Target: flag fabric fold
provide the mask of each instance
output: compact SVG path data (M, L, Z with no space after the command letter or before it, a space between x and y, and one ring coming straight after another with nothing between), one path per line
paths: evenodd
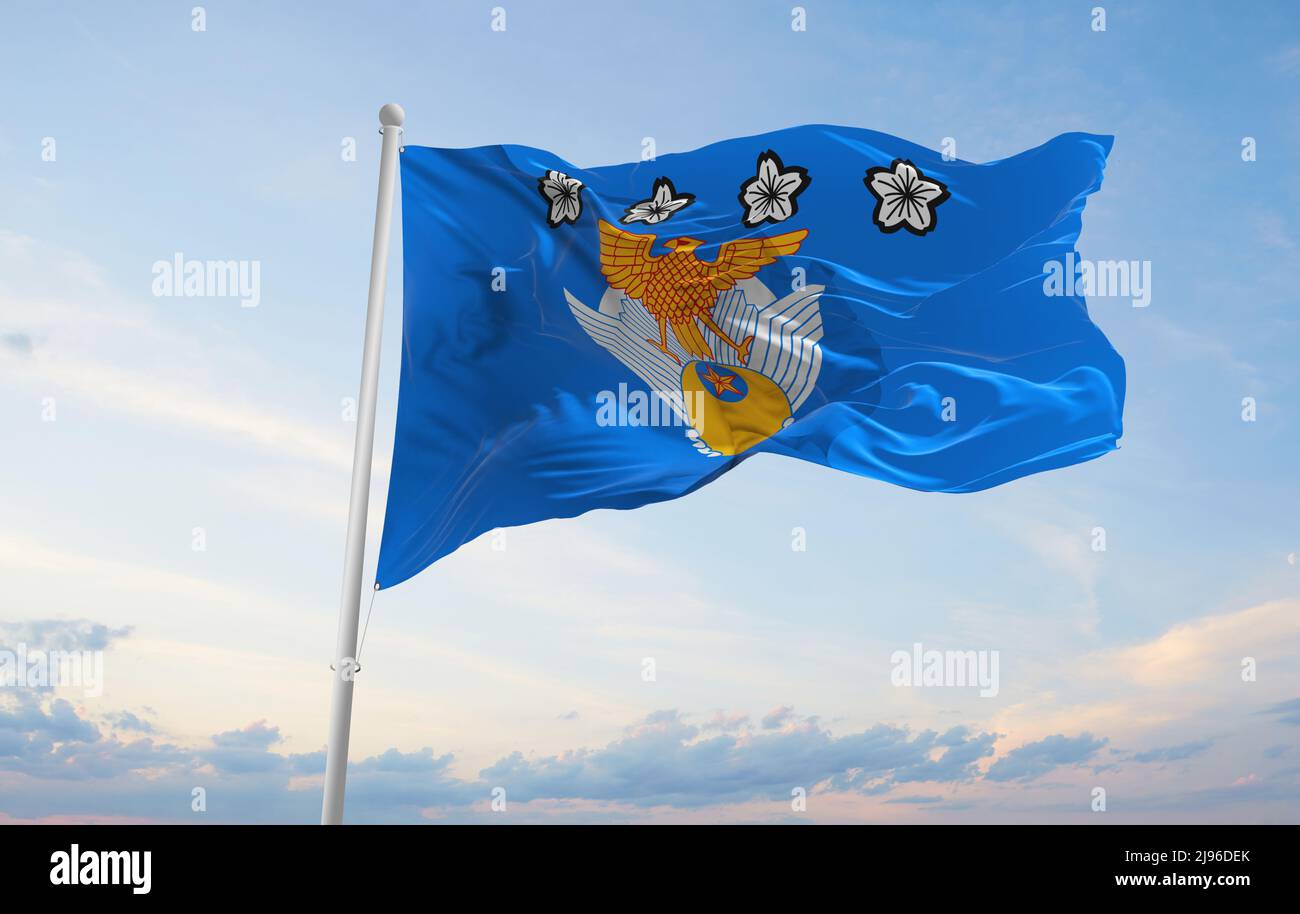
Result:
M1069 133L1014 157L982 165L955 160L876 131L807 125L650 160L583 170L544 150L519 146L444 149L406 147L401 162L404 263L403 348L395 444L376 583L392 587L486 531L605 508L632 508L685 495L757 453L781 454L924 491L969 492L1096 457L1117 447L1124 395L1124 363L1086 313L1085 301L1045 282L1047 266L1074 252L1086 198L1100 187L1111 137Z

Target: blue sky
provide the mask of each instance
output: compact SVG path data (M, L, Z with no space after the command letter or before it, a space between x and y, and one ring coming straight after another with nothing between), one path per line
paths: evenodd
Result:
M357 691L348 814L352 821L1294 821L1300 809L1300 584L1297 271L1300 15L1292 4L1106 3L1106 31L1093 31L1093 3L805 3L807 31L792 31L790 3L504 3L206 4L206 31L192 30L192 3L26 5L0 12L0 416L7 437L0 491L1 642L103 649L105 690L0 691L0 820L314 821L317 815L352 437L340 401L355 395L374 206L378 106L400 101L415 145L529 143L586 166L638 159L645 136L663 153L809 121L872 127L979 162L1008 156L1072 129L1116 136L1102 190L1088 201L1081 256L1151 262L1151 306L1092 298L1091 314L1127 361L1129 383L1122 449L1100 460L966 496L925 495L779 458L759 457L689 498L628 513L606 512L509 531L504 552L481 540L376 600ZM890 654L918 642L935 649L999 651L1000 692L891 686ZM262 300L154 297L152 265L174 256L259 261ZM400 260L394 253L384 345L369 567L380 530L400 352ZM683 530L702 515L734 520L707 564ZM191 811L193 787L208 790L208 812ZM490 810L492 788L506 789L507 811ZM1257 421L1242 422L1242 398L1256 398ZM807 552L790 550L794 527L806 530ZM1241 681L1244 657L1258 662L1256 681ZM1090 809L1097 786L1109 797L1105 814Z

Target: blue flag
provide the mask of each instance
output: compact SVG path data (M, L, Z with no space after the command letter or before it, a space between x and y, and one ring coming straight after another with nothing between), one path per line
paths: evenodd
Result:
M1121 433L1124 363L1059 277L1078 237L1086 197L1099 188L1111 137L1069 133L1013 158L980 165L951 159L885 134L844 127L803 126L634 163L583 169L543 150L516 145L465 149L405 148L401 164L404 254L404 336L394 455L377 577L380 587L396 585L485 531L604 508L626 509L686 495L758 452L780 454L925 491L967 492L1092 458L1113 449Z

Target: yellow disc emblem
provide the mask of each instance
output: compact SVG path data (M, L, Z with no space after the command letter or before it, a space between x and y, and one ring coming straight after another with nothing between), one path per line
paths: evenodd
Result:
M767 376L744 367L699 360L688 362L682 370L682 385L692 425L706 444L715 451L728 456L738 454L769 438L781 429L792 415L786 393Z

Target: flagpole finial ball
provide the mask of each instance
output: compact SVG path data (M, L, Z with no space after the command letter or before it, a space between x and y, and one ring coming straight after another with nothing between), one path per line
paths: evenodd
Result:
M399 105L391 103L383 106L380 110L379 115L379 119L382 126L403 126L405 115L403 108Z

